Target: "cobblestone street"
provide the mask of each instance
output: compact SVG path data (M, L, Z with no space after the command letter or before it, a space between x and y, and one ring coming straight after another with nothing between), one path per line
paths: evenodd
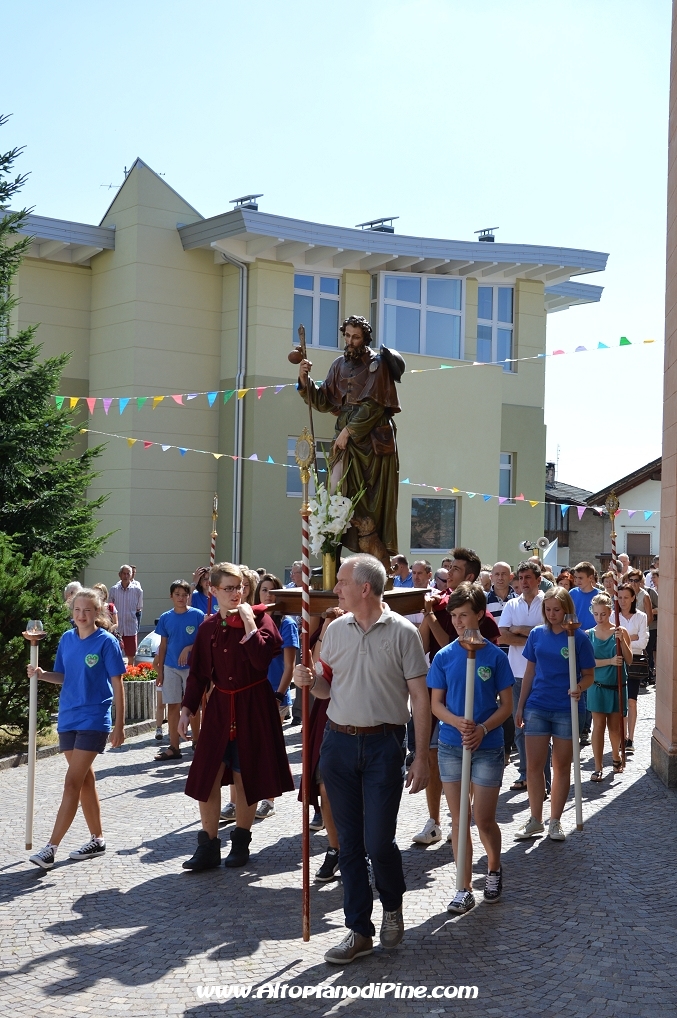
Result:
M67 853L88 839L80 814L61 849L54 869L44 874L29 863L23 849L26 767L1 772L3 849L0 860L1 1016L178 1015L202 1018L219 1015L374 1014L470 1014L514 1018L524 1015L602 1016L674 1016L677 1002L675 838L677 799L648 768L655 693L640 695L635 756L624 775L612 780L607 752L603 785L590 784L591 749L583 750L585 831L576 833L572 798L563 817L567 842L514 842L513 831L529 815L526 794L507 790L517 771L507 768L497 815L503 831L504 897L496 907L481 902L485 857L475 864L478 908L456 920L445 911L455 883L451 847L445 840L425 849L410 842L426 819L425 797L404 795L398 831L408 887L404 908L407 933L399 950L381 950L343 970L324 964L323 953L343 936L342 884L315 885L312 890L312 936L309 946L301 941L300 805L291 793L276 802L277 815L255 826L250 863L242 871L221 869L191 876L180 864L193 851L198 825L196 804L182 793L192 752L175 764L154 764L155 741L142 735L98 759L98 779L108 848L104 858L82 863L70 861ZM477 985L477 1000L394 999L200 1000L198 985L261 984L270 981L302 986L330 983L358 986L387 982L424 986ZM37 763L35 846L40 848L49 837L65 771L63 757L54 757ZM287 730L288 751L297 782L300 766L300 729ZM321 862L327 843L324 832L312 835L311 874ZM445 808L442 819L445 839L449 826ZM377 930L382 909L374 904Z

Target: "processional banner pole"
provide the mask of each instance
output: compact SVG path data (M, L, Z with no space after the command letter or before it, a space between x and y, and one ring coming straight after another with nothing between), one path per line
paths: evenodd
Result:
M456 869L456 891L471 890L471 888L465 888L465 876L467 844L470 814L470 784L472 751L464 745L462 752L462 763ZM474 699L475 659L477 650L483 646L484 640L479 631L467 629L459 642L467 652L464 719L474 721Z
M296 442L295 457L299 468L302 487L301 526L302 540L302 622L301 641L302 663L306 668L312 668L312 660L310 652L310 572L309 549L309 515L308 492L311 466L315 457L314 441L311 433L305 427ZM309 701L310 695L308 686L303 686L301 694L302 744L302 780L301 784L303 817L302 822L302 933L305 943L310 940L310 879L309 872L310 840L309 815L310 765L309 724Z
M583 831L582 792L580 757L579 702L572 696L570 700L572 731L572 749L573 759L576 826L579 831ZM568 656L570 691L574 692L578 686L575 640L575 633L581 624L575 614L565 614L564 625L568 638Z
M27 797L25 843L26 849L32 849L34 812L37 727L37 708L38 678L36 672L29 678L29 722L28 745L27 778ZM27 629L22 635L30 644L30 664L35 670L38 666L39 642L45 635L42 622L38 620L30 620L27 625Z
M621 640L617 632L620 626L620 615L618 595L618 581L619 571L616 546L615 518L621 505L613 489L605 503L610 520L610 532L612 563L614 614L614 622L616 629L616 654L620 659L622 655ZM617 664L617 673L618 703L620 735L620 749L622 768L626 768L624 709L623 700L623 664Z

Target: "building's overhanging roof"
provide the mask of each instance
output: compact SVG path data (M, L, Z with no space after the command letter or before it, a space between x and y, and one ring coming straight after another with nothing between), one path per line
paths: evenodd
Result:
M593 493L586 501L591 505L602 505L613 490L617 496L622 495L648 480L661 481L662 467L662 456L648 463L597 492Z
M600 252L534 245L470 242L408 236L313 223L239 208L221 215L188 225L178 225L183 247L187 250L197 248L214 249L216 258L225 253L245 262L252 262L258 257L290 263L299 270L334 271L345 269L427 272L473 277L486 282L511 283L517 278L538 279L550 288L566 282L574 275L603 271L609 255ZM554 304L575 294L554 294L549 299ZM582 294L569 303L581 302Z
M545 498L546 502L553 502L558 504L579 505L586 505L590 502L590 497L592 493L588 490L561 482L556 481L546 485L545 492Z
M545 286L545 306L548 313L565 310L572 306L590 303L599 302L603 291L603 287L595 285L570 281L551 286Z
M55 219L30 214L27 215L19 236L32 236L32 242L27 253L27 257L44 259L72 264L87 265L92 257L105 249L115 249L115 229Z

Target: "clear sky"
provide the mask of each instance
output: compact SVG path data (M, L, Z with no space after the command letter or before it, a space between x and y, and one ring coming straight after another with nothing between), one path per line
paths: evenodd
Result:
M98 223L122 175L138 154L206 217L220 213L241 193L264 192L260 210L347 227L382 215L398 215L399 233L470 240L480 227L499 226L497 240L600 250L610 254L607 272L578 278L605 286L602 302L548 316L548 349L655 339L653 345L549 360L545 403L549 459L559 455L559 479L595 490L660 454L670 13L670 0L346 0L323 3L300 0L90 2L29 0L4 8L2 111L14 115L0 137L3 148L26 144L19 168L32 172L23 199L41 215Z

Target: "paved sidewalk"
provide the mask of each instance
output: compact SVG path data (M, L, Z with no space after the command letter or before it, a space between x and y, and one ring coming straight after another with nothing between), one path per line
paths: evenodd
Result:
M300 807L292 793L277 801L277 815L255 826L250 864L243 870L220 870L194 875L181 871L181 862L193 852L198 826L196 805L182 793L192 751L176 764L154 764L154 739L143 735L99 759L98 776L108 851L104 858L76 864L66 854L88 838L81 816L77 818L52 871L43 874L30 864L23 849L26 767L0 773L2 848L0 855L0 1017L187 1015L194 1018L241 1014L250 1016L455 1014L503 1016L673 1016L677 1007L677 881L675 877L676 794L665 789L648 768L654 693L640 696L635 756L624 775L593 786L591 750L583 751L585 830L558 844L546 839L515 843L511 834L528 815L527 795L507 790L517 773L510 765L498 805L503 834L505 898L494 907L480 902L486 859L475 863L479 906L465 917L453 918L445 911L455 882L451 847L445 841L425 849L409 842L426 818L424 795L404 795L398 834L409 892L405 898L406 938L398 951L379 950L343 970L323 964L323 952L343 936L341 883L312 888L312 939L308 946L301 941ZM419 987L477 985L478 1000L411 999L199 1000L198 985L259 984L274 980L291 985L397 983ZM37 764L35 847L43 845L50 832L63 781L64 759L52 757ZM300 735L297 727L286 734L290 758L297 779L300 766ZM312 835L312 873L325 855L326 836ZM571 799L562 822L569 833L575 826ZM375 903L375 921L380 924L380 905Z

